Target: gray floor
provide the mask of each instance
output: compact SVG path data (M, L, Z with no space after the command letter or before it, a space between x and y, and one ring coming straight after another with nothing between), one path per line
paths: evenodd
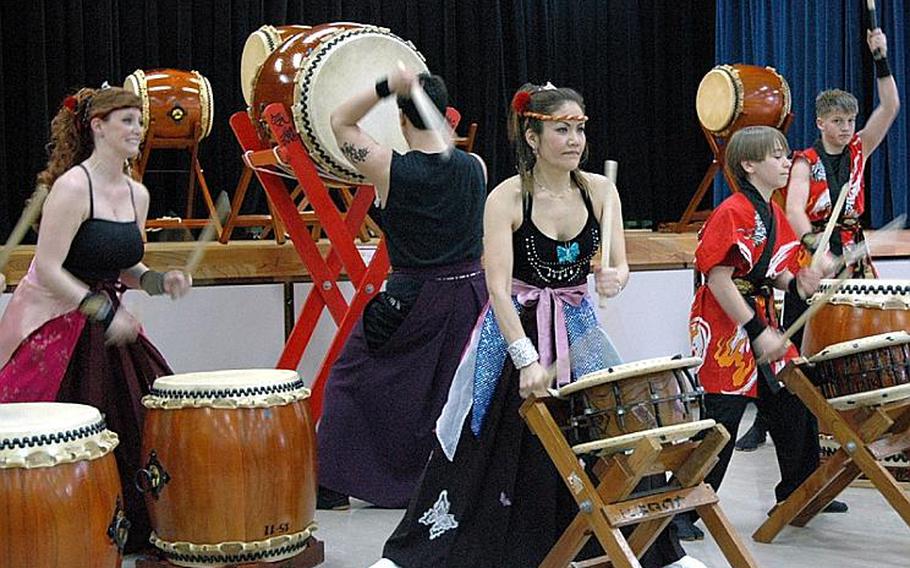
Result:
M760 566L768 568L804 567L809 568L849 567L854 568L910 568L910 529L875 489L849 488L840 498L850 504L850 513L820 515L805 528L787 527L771 545L755 543L749 536L760 525L773 501L772 486L779 479L773 447L769 444L751 453L736 452L726 480L720 492L721 503L726 514L752 551ZM319 530L315 535L326 543L326 568L365 568L379 558L383 542L399 521L403 511L373 509L366 504L355 501L351 510L343 512L318 511ZM729 566L709 535L704 541L684 544L687 551L711 568ZM743 424L751 424L751 417L747 417Z

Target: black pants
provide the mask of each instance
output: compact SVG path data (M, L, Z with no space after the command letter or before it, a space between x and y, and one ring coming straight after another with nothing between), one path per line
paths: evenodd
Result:
M751 400L756 403L758 410L765 418L771 438L774 442L781 478L775 489L776 501L783 501L818 468L820 451L817 421L800 399L785 388L774 395L760 377L758 400L736 395L710 394L705 395L706 418L710 418L723 425L732 436L719 455L719 462L705 480L717 491L726 473L738 434L739 425L747 405Z
M788 292L784 296L784 305L782 321L782 329L788 329L808 308L808 303L798 296ZM801 350L801 343L803 335L803 329L800 329L791 337L791 341L797 348Z
M709 418L724 426L730 434L730 439L718 456L718 463L704 480L717 492L729 466L742 417L749 402L755 402L759 412L764 418L775 447L781 479L775 487L776 502L782 502L805 481L818 467L820 451L817 421L802 401L783 387L777 394L772 393L763 378L759 377L759 399L736 395L705 394L705 418ZM692 523L699 519L695 510L685 514Z

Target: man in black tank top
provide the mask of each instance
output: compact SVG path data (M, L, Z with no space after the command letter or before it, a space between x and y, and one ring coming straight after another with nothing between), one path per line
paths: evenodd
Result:
M405 507L435 443L434 427L462 352L487 297L480 265L486 170L481 158L450 147L449 132L441 133L425 124L408 94L418 83L439 112L444 114L448 99L444 82L440 77L399 70L342 103L331 115L331 124L339 147L350 162L376 189L377 217L384 234L392 269L385 289L366 306L361 323L353 331L327 382L322 419L318 429L319 454L320 508L347 508L349 495L385 507ZM377 142L357 124L369 111L393 94L398 95L399 127L411 150L403 154Z

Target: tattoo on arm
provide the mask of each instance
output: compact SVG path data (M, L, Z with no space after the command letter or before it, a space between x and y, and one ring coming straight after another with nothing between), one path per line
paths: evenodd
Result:
M354 165L365 161L369 153L369 149L365 147L357 147L349 142L344 142L341 147L342 152Z

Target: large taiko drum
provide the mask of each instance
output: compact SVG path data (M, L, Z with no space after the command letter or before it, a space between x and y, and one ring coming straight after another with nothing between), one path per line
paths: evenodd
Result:
M311 29L311 26L299 25L292 25L278 26L264 25L250 35L245 42L241 57L240 80L244 100L247 105L251 105L255 80L261 66L268 56L286 40L293 35Z
M107 430L103 418L97 409L85 405L57 403L0 403L0 567L91 566L101 568L121 566L123 546L126 540L129 523L124 517L120 480L113 451L118 443L117 435Z
M834 406L848 408L855 406L867 405L910 397L910 333L901 331L874 335L828 346L808 359L807 374Z
M737 130L749 126L762 125L780 128L788 116L791 106L791 96L788 82L773 68L741 64L716 66L708 72L699 84L696 96L696 110L701 124L709 131L719 136L727 137Z
M137 484L145 491L153 529L152 542L171 563L183 566L204 566L265 561L278 562L303 552L316 525L315 430L308 411L309 392L294 371L268 369L223 371L174 375L157 379L143 403L148 410L144 425L143 452L148 464L137 474Z
M910 280L866 279L843 280L834 295L829 298L824 306L809 319L804 330L801 353L810 358L828 346L886 332L910 330ZM815 302L833 286L837 285L836 280L823 280L816 294L810 299L810 303Z
M165 139L192 140L205 138L211 131L214 114L214 101L211 86L207 78L198 72L173 69L142 70L138 69L131 74L124 80L124 87L140 96L142 103L143 140L151 130L155 138Z
M699 366L703 361L695 357L663 357L619 365L584 375L575 382L558 389L558 397L568 399L570 405L569 422L565 425L570 443L581 442L576 448L590 444L592 448L600 449L600 441L607 439L633 440L648 432L663 429L691 434L703 428L689 430L686 426L700 422L703 392L689 372L690 368Z
M274 102L284 103L292 111L295 127L316 166L325 174L347 182L360 183L364 180L340 150L330 127L330 113L352 93L373 85L379 76L393 72L400 60L409 70L424 73L427 69L423 56L411 44L382 28L352 23L334 23L315 26L310 30L291 36L267 58L260 68L254 87L250 115L263 140L270 140L269 128L262 119L264 108ZM378 103L359 123L360 127L380 143L401 152L407 151L407 144L399 127L398 110L393 96Z

